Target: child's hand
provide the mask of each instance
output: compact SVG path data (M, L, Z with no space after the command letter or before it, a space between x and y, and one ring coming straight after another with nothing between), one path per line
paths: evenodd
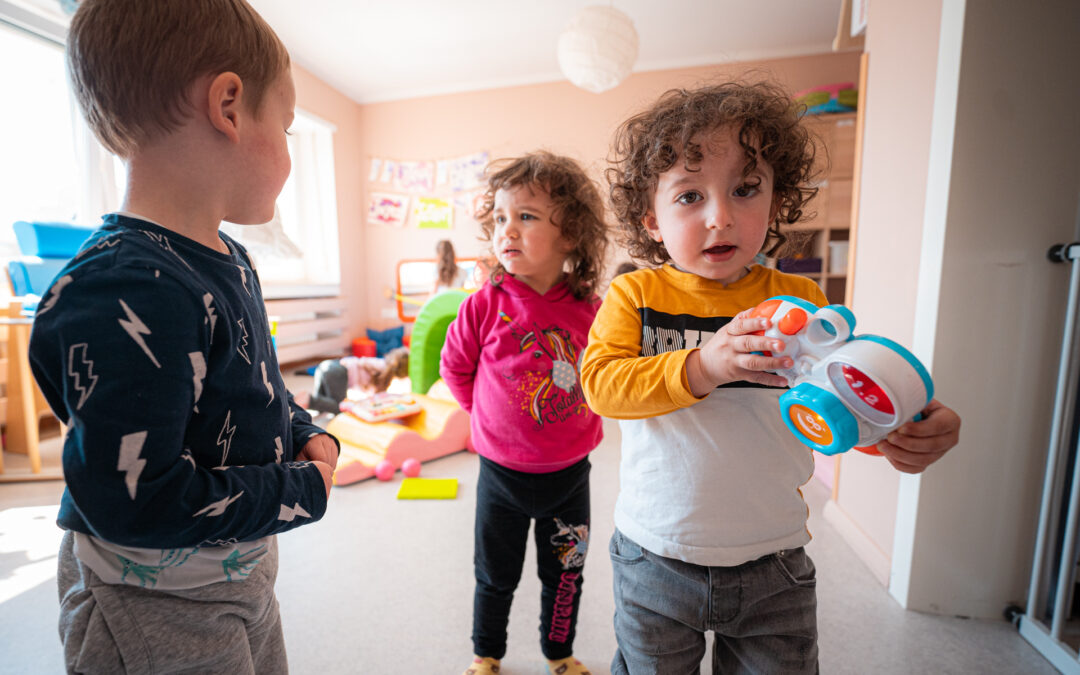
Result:
M772 324L768 318L750 317L751 310L745 310L737 315L719 331L701 348L691 353L686 362L686 370L691 392L698 397L703 396L722 384L737 381L747 381L772 386L785 387L788 383L784 377L766 371L791 367L793 363L790 357L769 357L752 353L780 351L784 345L782 341L752 333L767 329Z
M930 402L922 412L924 419L916 422L910 422L898 428L877 444L876 448L884 455L897 470L913 474L920 473L940 458L950 449L958 443L961 421L958 414L935 399Z
M326 463L333 471L336 467L338 459L338 447L329 435L320 433L309 440L302 448L296 459L299 461L314 461Z
M312 461L313 465L317 467L324 481L327 498L329 498L332 486L333 468L328 464L324 462L315 460L317 461Z

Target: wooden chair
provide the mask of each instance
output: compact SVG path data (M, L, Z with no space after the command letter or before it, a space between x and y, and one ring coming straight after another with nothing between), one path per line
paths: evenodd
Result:
M31 319L21 315L22 305L21 301L12 301L3 316L3 332L7 333L4 358L0 360L0 375L4 380L5 394L0 405L0 412L5 420L4 451L28 455L32 474L38 476L43 474L39 447L40 433L40 419L52 415L48 405L32 377L29 365L28 352ZM4 472L3 460L0 454L0 473Z

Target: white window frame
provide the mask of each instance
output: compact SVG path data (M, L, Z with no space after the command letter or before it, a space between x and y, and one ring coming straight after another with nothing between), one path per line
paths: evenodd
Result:
M265 299L276 299L311 297L332 297L340 295L340 254L333 141L336 126L301 108L297 108L289 142L292 170L279 198L274 221L268 225L240 226L224 223L223 230L250 248L257 265ZM256 241L285 236L303 252L303 257L294 264L283 258L270 258L260 254L267 247L256 245ZM275 275L275 265L287 265L293 270L293 274ZM276 235L266 235L269 229L276 230ZM303 269L300 275L296 273L297 266Z

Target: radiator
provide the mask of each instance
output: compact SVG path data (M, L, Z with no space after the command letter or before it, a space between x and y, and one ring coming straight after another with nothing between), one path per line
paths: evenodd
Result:
M345 300L339 297L267 300L266 308L274 333L278 360L281 365L290 364L322 358L338 358L344 355L351 341L346 333Z

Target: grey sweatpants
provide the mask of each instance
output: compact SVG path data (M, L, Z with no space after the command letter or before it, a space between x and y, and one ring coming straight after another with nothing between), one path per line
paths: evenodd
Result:
M59 628L68 673L124 673L135 674L184 673L274 674L288 672L279 608L273 589L279 564L276 537L261 564L243 581L218 583L193 589L164 591L124 585L107 584L73 555L74 535L69 531L63 536L58 563L58 583L60 602Z

